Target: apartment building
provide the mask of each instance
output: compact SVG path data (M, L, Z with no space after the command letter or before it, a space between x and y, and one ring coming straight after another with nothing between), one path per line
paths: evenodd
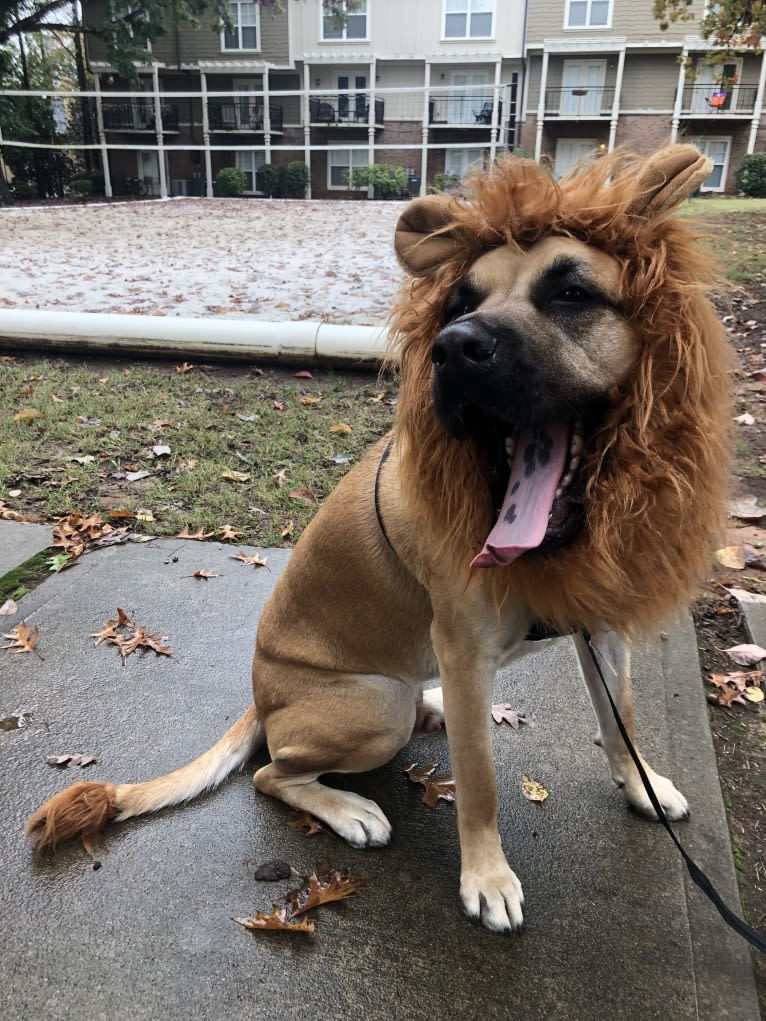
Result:
M527 75L524 85L522 144L540 158L549 160L557 175L566 171L581 157L596 150L609 151L620 144L644 153L673 141L691 141L712 159L715 168L701 190L712 192L734 191L734 175L743 155L766 148L766 123L763 116L766 55L749 52L720 67L708 61L710 50L695 32L695 22L677 23L660 32L648 0L561 0L557 2L529 3L525 50ZM699 19L703 11L703 0L694 0L694 12Z
M349 173L354 167L387 161L407 168L410 194L424 192L443 173L460 180L472 164L488 162L508 149L533 153L561 175L583 155L624 145L645 152L674 140L692 140L714 160L714 170L702 190L730 192L742 155L766 147L763 111L766 57L749 51L721 67L709 64L706 44L694 34L694 22L674 25L662 33L652 17L650 0L365 0L341 26L323 14L321 0L289 0L277 14L250 0L231 0L232 31L176 25L146 49L146 62L136 69L146 97L127 94L136 87L118 77L97 40L89 41L89 61L96 75L99 131L115 188L124 175L141 177L155 194L211 194L218 171L228 165L245 170L248 193L257 194L259 166L304 161L309 166L312 197L350 197ZM97 21L102 0L85 0L88 19ZM701 15L704 0L693 0Z
M217 33L208 27L175 26L148 48L146 64L137 68L147 99L125 96L131 85L107 65L100 42L89 42L89 62L97 77L99 131L106 142L128 147L110 153L111 178L126 174L142 177L156 193L177 189L207 190L222 166L235 165L246 171L249 192L257 191L257 169L264 163L303 160L310 168L313 197L349 197L348 173L354 166L391 162L407 168L411 193L425 189L437 173L462 178L470 164L491 158L515 143L522 67L525 7L523 0L366 0L341 27L323 14L321 0L291 0L280 14L265 10L251 0L231 0L233 30ZM96 21L101 0L86 2L88 17Z

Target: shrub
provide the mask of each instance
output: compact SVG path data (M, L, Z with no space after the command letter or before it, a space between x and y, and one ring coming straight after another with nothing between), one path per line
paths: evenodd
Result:
M38 198L38 190L35 184L31 182L14 178L11 186L15 198L19 200Z
M69 188L72 193L79 195L84 199L91 195L93 191L93 181L86 178L78 178L69 182Z
M359 167L353 168L349 176L349 183L351 188L359 188L371 185L380 191L381 197L398 196L403 192L407 183L407 174L404 168L400 166L381 163L365 167Z
M459 182L457 176L449 173L436 173L433 178L433 186L436 191L445 191L456 186Z
M216 183L219 196L226 197L236 197L242 195L245 189L247 182L247 178L245 173L242 169L235 167L225 167L219 173L216 179Z
M766 151L745 155L736 173L736 185L738 190L749 197L766 197Z
M290 198L304 198L309 178L309 171L307 166L304 162L298 161L293 161L281 170L281 191L284 196Z
M282 193L282 173L281 168L269 163L265 163L259 168L256 174L256 188L268 197L280 197Z

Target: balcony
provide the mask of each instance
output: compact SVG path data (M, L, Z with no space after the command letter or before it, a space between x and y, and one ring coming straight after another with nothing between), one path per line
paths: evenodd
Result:
M479 94L464 95L454 93L429 100L429 124L434 128L465 128L488 127L492 124L493 102L493 95ZM502 103L499 103L497 124L502 125Z
M349 94L309 96L309 120L311 125L330 127L363 127L369 123L369 97L363 93ZM374 123L376 128L382 128L384 124L384 101L376 99L374 103Z
M102 106L104 127L107 131L139 132L155 132L156 126L154 98L145 100L139 99L123 102L104 101ZM165 104L160 104L160 112L163 132L178 132L178 107Z
M757 90L757 85L736 84L724 89L715 85L706 85L693 84L684 86L682 96L681 112L683 116L698 117L716 117L753 116Z
M603 119L611 116L615 93L614 87L596 86L583 86L547 88L545 92L545 117L573 120Z
M251 96L229 100L209 100L208 107L210 130L235 133L264 133L264 106L262 101L257 101ZM281 133L283 129L283 106L269 106L270 133Z

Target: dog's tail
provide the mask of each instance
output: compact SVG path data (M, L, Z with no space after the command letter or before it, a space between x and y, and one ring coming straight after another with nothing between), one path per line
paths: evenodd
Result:
M215 788L230 774L243 766L252 753L263 743L264 735L255 707L251 705L242 716L211 749L186 766L150 781L136 784L115 784L100 782L77 782L48 800L27 821L25 831L36 848L54 850L59 844L79 836L87 850L91 851L100 841L107 824L112 821L121 821L187 801L206 790Z

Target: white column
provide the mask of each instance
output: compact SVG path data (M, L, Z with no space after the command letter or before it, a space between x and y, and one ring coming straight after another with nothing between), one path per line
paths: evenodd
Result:
M212 162L211 158L208 102L206 73L200 72L202 108L203 134L206 187L206 198L213 198Z
M499 104L501 94L502 60L500 57L495 64L495 78L493 91L490 138L490 172L494 166L498 142Z
M158 165L160 180L160 194L163 199L168 197L167 177L166 173L164 145L159 82L159 70L156 62L152 66L152 72L154 95L155 126L157 143Z
M431 64L426 58L424 70L424 88L422 134L421 161L421 184L420 195L425 196L427 192L428 156L429 126L430 75L431 71Z
M102 100L102 96L100 84L100 75L95 73L94 77L96 97L96 106L97 128L101 148L102 164L104 174L105 196L109 198L113 196L108 150L104 127Z
M542 63L540 83L540 90L537 117L534 159L539 162L542 151L542 140L545 116L545 95L547 84L548 62L549 52L544 49L542 56Z
M375 88L376 62L374 58L370 63L368 71L369 79L368 104L368 159L371 166L375 161Z
M671 145L676 142L680 125L683 97L683 93L686 76L688 52L687 46L683 46L679 67L676 96L672 117L670 141Z
M761 69L751 125L747 150L747 154L752 154L755 150L756 140L764 105L764 93L766 89L766 50L762 55L762 60Z
M621 92L624 71L625 57L625 46L623 45L619 52L615 86L615 90L611 113L608 152L612 152L615 147L620 108Z
M302 124L303 122L305 163L309 169L309 177L306 196L309 200L311 197L311 141L310 118L310 104L309 100L310 92L310 65L305 61L303 71L303 94L301 98Z
M263 115L264 119L263 123L264 131L265 161L271 164L271 131L269 91L269 70L267 66L263 72L262 78L263 100L264 108Z

